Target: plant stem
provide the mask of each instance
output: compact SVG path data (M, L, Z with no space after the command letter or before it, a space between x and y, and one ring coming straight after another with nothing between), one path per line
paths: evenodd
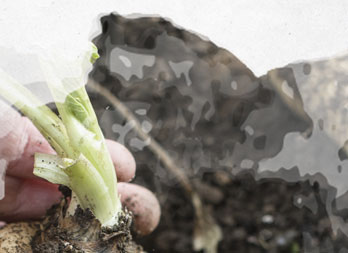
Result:
M58 156L40 154L36 154L34 174L54 183L64 184L69 187L77 198L79 205L85 209L89 208L103 226L112 226L117 224L119 215L122 211L122 206L117 191L117 179L115 170L96 116L84 86L85 78L92 63L99 57L96 47L94 45L80 57L78 62L41 59L41 67L44 73L49 87L56 103L60 118L44 105L26 88L0 69L0 94L30 119L55 150ZM78 71L73 73L73 69ZM61 70L65 71L62 75Z

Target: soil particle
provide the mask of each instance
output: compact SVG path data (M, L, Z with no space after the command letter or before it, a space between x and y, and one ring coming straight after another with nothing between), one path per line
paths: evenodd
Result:
M62 193L65 198L69 198L68 197L70 198L72 193L71 189L68 187L63 185L59 185L59 188L58 188L61 193Z

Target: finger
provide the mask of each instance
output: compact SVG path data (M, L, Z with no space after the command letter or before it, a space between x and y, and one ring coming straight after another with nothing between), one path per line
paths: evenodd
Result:
M159 203L157 199L153 193L147 189L141 186L133 184L125 183L118 183L118 190L121 197L121 200L124 206L133 213L135 220L134 222L137 233L141 235L145 235L151 233L157 226L159 222L161 212Z
M111 140L106 140L106 144L110 152L111 158L113 162L115 167L118 180L124 182L128 182L132 180L134 178L136 169L136 164L134 158L127 148L126 148L122 145L121 144Z
M33 175L34 159L34 153L43 153L54 154L54 151L45 139L29 119L25 117L20 117L16 118L16 122L19 127L12 129L10 133L6 135L3 139L0 139L0 143L10 144L8 148L3 148L4 151L0 154L3 154L3 158L10 162L7 171L7 175L20 177L23 178L37 178ZM117 177L119 181L130 181L135 176L135 160L129 151L122 145L116 142L110 140L106 140L106 143L109 150L117 173ZM1 147L6 145L0 145Z
M7 175L20 177L23 178L37 178L33 175L34 159L34 154L38 152L38 153L42 153L53 154L55 153L43 136L41 134L29 119L25 117L22 117L17 120L18 128L14 128L9 135L6 136L7 140L6 142L0 142L5 144L8 143L16 143L12 148L8 154L21 154L15 159L10 162L7 171L6 170Z
M6 181L5 188L5 195L4 199L0 200L0 220L9 221L13 221L33 219L37 219L45 215L47 209L59 202L62 196L58 190L58 186L39 179L22 179L9 176L6 176L5 181Z

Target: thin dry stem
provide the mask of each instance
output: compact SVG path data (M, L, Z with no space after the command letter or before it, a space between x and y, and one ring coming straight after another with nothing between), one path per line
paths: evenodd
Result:
M107 99L118 112L125 117L128 122L132 122L134 127L133 129L143 141L149 143L148 147L159 159L165 166L177 179L190 198L193 204L195 217L195 229L193 242L195 250L205 249L206 253L215 253L217 250L217 245L222 237L222 233L220 227L218 226L208 210L204 205L201 199L193 187L189 179L183 170L177 166L173 160L168 154L154 138L142 130L141 124L131 111L114 95L110 91L91 79L88 86Z
M154 138L148 134L143 131L140 123L134 115L117 97L113 95L110 91L94 81L90 81L89 87L93 89L107 99L118 112L125 117L126 120L133 123L134 127L133 129L143 141L149 143L148 147L170 171L174 175L175 175L179 182L188 194L190 197L193 193L193 189L190 181L186 175L183 170L176 166L172 158L168 154Z

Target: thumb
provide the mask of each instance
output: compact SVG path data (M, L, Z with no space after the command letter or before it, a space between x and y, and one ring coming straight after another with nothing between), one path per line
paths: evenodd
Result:
M22 119L21 115L16 111L6 104L0 99L0 199L4 198L4 175L6 171L7 166L9 162L14 160L20 157L22 153L27 142L28 136L25 130L27 123L21 124Z
M0 159L6 160L8 163L20 157L23 151L28 139L28 134L25 132L29 122L25 121L21 115L16 111L2 101L0 99Z

